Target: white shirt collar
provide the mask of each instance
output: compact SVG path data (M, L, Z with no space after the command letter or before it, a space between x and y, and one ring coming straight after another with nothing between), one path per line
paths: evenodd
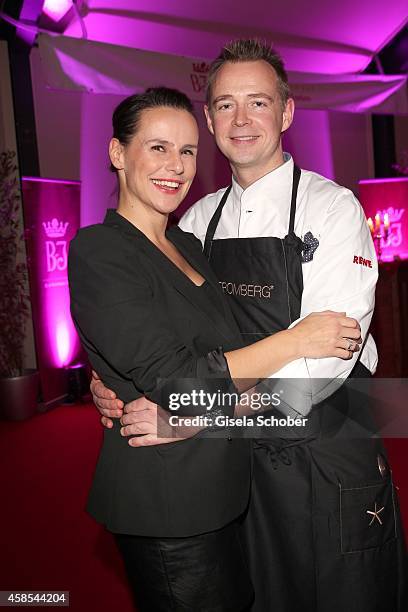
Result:
M284 152L284 163L280 166L265 175L244 189L239 185L234 176L232 178L232 190L233 200L237 203L242 203L250 200L251 202L256 200L266 198L271 201L271 194L274 194L274 200L276 201L282 197L287 196L288 188L290 189L294 163L290 154Z

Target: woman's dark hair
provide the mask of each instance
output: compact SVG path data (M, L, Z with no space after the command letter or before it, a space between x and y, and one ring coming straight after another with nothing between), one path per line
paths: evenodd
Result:
M117 138L121 144L125 145L129 144L138 128L142 111L158 107L168 107L187 111L194 116L194 108L192 103L188 96L178 90L165 87L152 87L142 93L132 95L124 99L115 109L112 116L113 134L113 138ZM116 168L111 164L110 171L116 171Z

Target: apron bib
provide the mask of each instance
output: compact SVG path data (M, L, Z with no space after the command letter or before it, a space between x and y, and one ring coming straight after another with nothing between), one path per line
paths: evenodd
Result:
M246 344L250 344L266 336L285 329L300 316L301 300L303 288L303 280L301 264L302 241L294 234L294 224L297 194L301 171L298 167L294 166L289 224L287 235L282 239L275 237L261 237L214 240L214 235L225 204L228 198L231 188L227 189L208 227L205 240L204 252L216 273L223 291L230 299L231 308L240 328L241 333Z

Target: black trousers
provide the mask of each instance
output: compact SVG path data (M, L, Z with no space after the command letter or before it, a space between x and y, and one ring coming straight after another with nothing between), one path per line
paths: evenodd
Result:
M124 561L128 578L134 597L136 608L140 612L243 612L252 602L254 594L242 550L238 530L238 523L235 522L217 531L185 538L154 538L120 534L114 534L119 549Z

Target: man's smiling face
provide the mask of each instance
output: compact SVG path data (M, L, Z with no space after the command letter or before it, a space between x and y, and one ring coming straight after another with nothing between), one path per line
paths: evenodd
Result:
M251 183L283 163L283 156L281 142L281 133L291 125L293 114L293 100L288 100L287 104L283 106L278 87L278 80L275 70L264 60L246 62L227 62L217 72L213 83L209 107L204 107L209 129L215 137L217 145L230 162L234 174L237 178L245 176Z

